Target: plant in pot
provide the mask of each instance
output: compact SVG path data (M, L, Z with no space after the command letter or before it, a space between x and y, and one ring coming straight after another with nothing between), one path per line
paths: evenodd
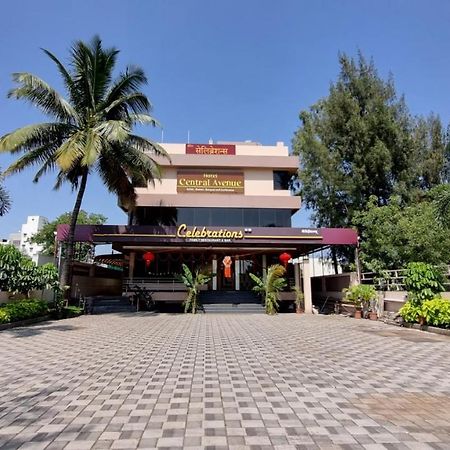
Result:
M343 300L346 302L353 304L355 308L354 314L354 318L357 319L361 319L362 317L362 305L358 290L360 285L354 285L346 289L345 287L343 290Z
M299 287L296 286L292 289L295 293L295 301L296 313L299 314L304 312L304 295L302 291Z
M360 284L362 285L358 285L358 294L362 304L362 308L364 313L364 317L368 318L371 320L377 320L378 318L377 308L378 304L378 298L377 293L373 285L364 285Z

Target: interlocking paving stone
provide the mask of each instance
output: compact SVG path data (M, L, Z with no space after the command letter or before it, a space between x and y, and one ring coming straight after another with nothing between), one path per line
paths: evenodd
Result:
M335 317L283 314L273 317L261 315L161 315L125 313L91 316L2 331L0 338L0 449L183 449L357 449L450 449L450 338L390 327L381 323Z

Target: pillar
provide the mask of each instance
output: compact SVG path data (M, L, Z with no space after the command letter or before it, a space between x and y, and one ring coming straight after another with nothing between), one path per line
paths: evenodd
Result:
M239 257L236 257L235 260L235 290L238 291L240 290L240 262Z
M267 263L267 258L265 254L263 254L262 257L262 265L263 275L263 279L267 278L266 277Z
M214 255L212 261L212 289L213 291L217 291L217 259L216 255Z
M130 252L129 259L129 270L128 277L131 281L133 279L134 273L135 263L135 259L136 253L134 252Z
M303 281L305 313L310 314L312 313L312 292L311 283L310 266L310 262L308 258L305 258L302 263Z
M300 274L300 270L299 263L296 259L297 262L294 263L294 270L295 286L296 288L301 289Z

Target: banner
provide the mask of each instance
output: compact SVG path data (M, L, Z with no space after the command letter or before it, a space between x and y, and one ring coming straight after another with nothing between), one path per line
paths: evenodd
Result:
M235 145L221 144L186 144L186 154L209 155L235 155L236 153L235 149Z
M244 194L244 173L242 172L192 171L181 171L183 170L177 172L177 193L213 193L236 194Z

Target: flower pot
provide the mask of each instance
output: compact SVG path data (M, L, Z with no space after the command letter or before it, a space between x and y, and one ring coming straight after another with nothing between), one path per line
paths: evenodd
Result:
M300 314L304 313L303 307L302 309L300 306L296 306L296 314Z
M354 318L357 319L361 319L362 317L362 311L360 309L356 309L354 313Z
M375 312L371 311L370 313L369 311L369 319L372 320L377 320L378 318L377 312Z

